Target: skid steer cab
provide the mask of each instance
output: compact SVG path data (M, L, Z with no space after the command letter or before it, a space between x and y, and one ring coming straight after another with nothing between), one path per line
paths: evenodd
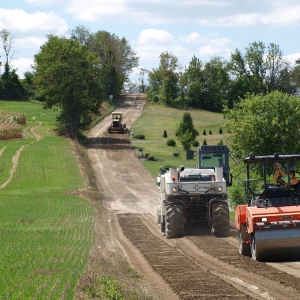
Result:
M235 213L235 223L238 230L238 243L239 253L260 261L279 261L300 259L300 183L297 178L298 174L295 170L300 158L300 154L256 156L252 154L244 159L247 175L245 186L246 198L249 204L237 206Z
M125 133L126 129L126 125L127 124L123 123L123 114L120 112L112 112L112 122L108 128L108 133Z

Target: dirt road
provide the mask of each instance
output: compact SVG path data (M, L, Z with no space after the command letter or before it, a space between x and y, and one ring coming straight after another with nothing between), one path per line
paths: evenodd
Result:
M88 154L92 162L97 178L97 184L105 202L115 240L114 246L122 247L125 254L136 269L144 275L146 288L154 295L155 299L300 299L300 262L294 262L271 264L261 263L238 254L236 237L237 231L232 227L230 237L221 239L211 236L207 226L188 226L184 238L168 240L162 235L156 222L156 211L159 194L155 184L155 179L150 177L136 156L129 142L129 133L121 134L107 134L107 128L112 120L109 115L90 132ZM143 106L143 97L129 95L120 102L118 110L123 112L125 121L129 129L142 112Z

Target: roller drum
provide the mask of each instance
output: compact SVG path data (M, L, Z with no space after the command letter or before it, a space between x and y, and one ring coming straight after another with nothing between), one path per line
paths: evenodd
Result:
M291 229L272 230L262 231L256 231L254 235L256 252L256 259L260 261L276 261L295 260L300 259L300 228L295 229L293 228ZM250 246L253 247L253 242Z

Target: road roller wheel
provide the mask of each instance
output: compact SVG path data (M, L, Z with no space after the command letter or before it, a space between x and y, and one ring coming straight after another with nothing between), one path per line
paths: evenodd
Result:
M260 260L260 258L258 254L256 242L255 238L255 234L253 232L251 235L251 253L252 259L256 260Z
M244 242L243 242L242 238L242 234L240 230L238 232L238 245L239 253L242 255L247 256L251 256L251 252L250 245Z

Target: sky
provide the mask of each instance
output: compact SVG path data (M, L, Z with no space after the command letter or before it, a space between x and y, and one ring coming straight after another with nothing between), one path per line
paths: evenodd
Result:
M198 0L153 0L149 1L135 0L0 0L0 30L5 29L9 31L14 40L11 64L21 79L25 71L32 71L31 67L34 62L34 55L40 51L40 47L47 41L46 35L50 33L59 36L67 36L68 30L84 24L92 33L105 30L121 38L125 37L136 52L139 59L139 67L148 69L159 68L159 54L167 51L176 55L181 66L187 66L194 55L204 63L216 55L226 60L230 60L230 54L238 48L243 54L250 43L261 41L266 45L273 43L278 44L283 53L285 58L293 63L300 57L300 40L299 36L300 22L300 4L299 0ZM2 45L0 43L0 61L4 61ZM139 71L133 70L133 77Z

